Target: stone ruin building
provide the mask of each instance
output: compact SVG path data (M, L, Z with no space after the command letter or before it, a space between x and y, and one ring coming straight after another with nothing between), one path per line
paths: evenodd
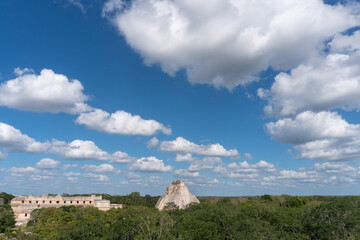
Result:
M5 202L3 198L0 198L0 205L3 205Z
M31 212L36 209L48 207L54 207L58 208L62 206L81 206L85 207L88 206L92 206L98 208L99 210L106 211L112 208L122 208L122 204L110 204L109 200L102 199L102 196L98 196L94 195L88 196L64 197L60 195L53 196L49 196L45 194L41 196L28 195L30 196L18 196L12 199L10 204L13 210L16 222L16 226L25 225L30 219Z
M188 189L185 185L183 181L179 180L177 181L173 181L171 186L167 187L166 192L166 194L161 197L158 201L155 207L159 209L159 210L163 210L168 204L169 203L173 203L181 209L185 209L190 203L200 203L196 196L192 195L189 191Z

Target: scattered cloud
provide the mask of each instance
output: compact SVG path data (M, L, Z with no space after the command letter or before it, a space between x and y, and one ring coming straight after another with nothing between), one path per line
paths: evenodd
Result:
M218 143L214 144L203 145L199 145L189 141L181 137L177 137L176 140L170 141L165 141L161 142L160 146L160 150L165 152L169 152L183 154L192 153L204 156L225 157L235 157L239 156L238 150L234 149L226 150L223 146Z
M163 160L160 160L154 157L144 157L137 160L137 161L130 165L129 164L129 168L130 170L148 172L167 172L172 170L172 167L170 166L165 166Z
M18 75L15 79L9 80L0 84L0 106L4 106L20 110L40 112L48 112L55 113L64 112L74 114L82 112L91 109L85 102L90 98L88 96L84 95L83 90L84 89L80 81L74 79L70 81L65 75L57 74L52 70L48 69L43 69L39 75L34 74L32 70L28 69L21 69L17 68L14 72Z
M4 160L6 158L6 154L5 153L0 151L0 160Z
M102 183L106 183L110 182L110 180L107 176L103 175L99 175L91 173L87 173L87 174L82 175L87 178L91 178L96 182Z
M193 159L188 169L188 170L192 172L196 172L204 170L212 169L214 168L216 164L222 164L222 162L221 158L217 157L206 157L202 159Z
M192 154L191 153L187 153L185 154L176 154L176 156L175 161L180 162L189 162L193 160Z
M135 180L133 179L138 180L142 178L140 175L139 175L132 172L125 172L124 175L126 179Z
M110 162L117 163L131 163L137 160L135 159L137 158L129 156L127 153L118 151L112 154L110 158Z
M70 177L81 176L82 174L78 172L66 172L68 173L64 173L63 176Z
M351 160L358 161L360 154L360 124L351 124L346 121L336 112L323 112L315 113L310 111L306 111L298 115L293 119L287 118L266 124L266 129L271 138L280 142L294 145L294 147L298 152L297 157L303 159L321 160L330 161L340 161Z
M112 165L108 164L102 164L97 166L95 165L85 165L81 167L81 169L87 172L105 173L118 174L122 172L120 170L113 167Z
M352 45L339 53L332 53L324 57L319 57L312 59L309 63L303 64L291 70L291 73L281 73L276 76L273 84L270 90L258 89L258 96L265 98L261 92L267 91L269 104L265 108L266 115L285 117L294 116L306 110L310 110L315 112L331 110L335 108L341 108L345 110L360 110L360 101L358 96L360 95L360 49L351 49ZM355 34L354 41L360 41L360 31ZM337 43L335 38L333 43Z
M253 156L249 153L245 153L244 156L248 161L251 161L253 158Z
M259 181L261 177L267 174L274 172L278 171L277 170L274 165L265 161L260 161L254 164L250 164L246 161L243 161L238 163L234 162L227 165L220 165L216 166L213 170L214 173L217 173L223 177L228 178L240 178L244 180L252 180Z
M102 15L108 18L122 34L130 46L143 57L145 64L150 65L158 64L164 72L173 76L179 71L184 69L190 82L194 84L208 84L218 87L225 87L229 89L258 79L256 74L271 67L275 69L287 70L294 67L303 62L316 52L321 44L330 37L351 27L359 25L359 20L353 11L351 6L343 5L328 5L321 1L276 0L275 2L265 1L251 1L213 0L205 2L198 0L189 1L151 0L135 0L127 3L117 0L108 0L103 7Z
M178 178L184 179L191 178L195 178L200 176L200 173L198 172L192 172L185 169L178 169L174 171L174 176Z
M11 167L11 168L7 170L7 172L14 173L25 174L33 173L37 173L41 172L37 169L32 167Z
M108 160L110 159L110 155L96 146L94 142L91 141L75 140L69 143L67 143L63 141L54 140L53 139L51 148L51 152L59 155L66 159L73 160L96 160L103 161Z
M67 0L68 2L69 3L74 6L80 9L80 10L84 15L86 12L86 10L84 6L81 1L82 0Z
M149 140L146 144L147 148L150 149L155 147L159 144L159 140L155 137L153 137L153 138Z
M142 119L139 115L133 115L124 111L117 111L111 114L107 112L100 109L95 109L90 112L84 112L76 119L76 123L86 125L88 128L99 131L113 134L132 135L139 135L148 136L153 135L158 132L162 132L167 135L171 134L171 129L166 127L162 124L154 120L146 120Z
M21 133L20 130L17 129L7 124L3 123L0 122L0 147L2 147L7 151L15 152L36 153L45 152L50 147L50 143L44 143L38 142L34 139L26 135Z
M62 167L61 168L61 169L65 170L69 170L67 169L78 167L78 164L66 164Z
M58 167L60 163L60 161L54 160L50 158L45 158L41 159L36 165L36 168L45 169L52 169Z

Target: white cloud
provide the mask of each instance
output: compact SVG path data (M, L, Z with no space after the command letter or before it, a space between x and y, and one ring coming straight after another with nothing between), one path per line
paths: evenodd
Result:
M78 164L66 164L60 169L67 170L69 170L67 169L78 167Z
M82 13L85 14L86 12L85 8L81 1L82 0L67 0L69 3L78 8L79 8Z
M14 69L14 73L16 76L20 76L24 74L25 73L34 73L34 70L29 68L26 68L22 69L18 67Z
M102 10L102 17L106 17L114 14L114 11L116 15L116 13L123 8L124 4L123 0L113 0L105 2L105 3Z
M317 171L321 171L326 173L329 174L345 173L350 172L355 172L356 170L356 168L350 166L344 163L336 163L330 162L326 162L321 164L319 163L315 163L314 167Z
M6 158L6 154L5 153L0 151L0 160L2 160Z
M196 178L200 176L200 173L198 172L191 172L185 169L177 169L176 171L175 169L174 175L175 177L180 178L186 178L184 179L191 178Z
M176 154L176 156L175 161L180 162L189 162L193 160L192 154L191 153L187 153L185 154Z
M61 141L53 140L51 150L52 153L58 154L64 158L66 159L75 160L97 160L102 161L109 160L111 157L108 153L102 150L96 146L94 142L91 141L75 140L70 143L65 143L67 142Z
M310 110L315 112L324 111L328 111L335 108L342 108L346 110L360 110L360 101L359 97L360 93L360 31L356 31L353 35L348 36L342 35L338 35L328 44L330 53L326 56L320 56L311 58L308 62L292 69L290 73L281 73L276 76L273 84L270 90L258 89L258 96L269 100L269 104L265 108L265 112L271 116L292 116L306 110Z
M273 1L229 0L212 0L204 2L200 0L134 0L125 7L124 2L117 0L108 0L105 4L103 10L103 16L107 16L124 36L128 44L143 57L144 61L147 65L159 64L162 70L170 75L174 75L178 70L185 69L190 83L210 84L219 87L231 88L257 79L255 74L270 67L286 70L296 66L313 54L322 42L337 33L359 24L359 18L353 15L351 7L355 5L344 6L340 5L330 6L318 0L277 0Z
M140 135L149 136L154 134L158 132L162 132L165 134L171 134L171 129L166 127L162 124L154 120L146 120L142 119L139 115L133 115L124 111L117 111L111 114L107 112L100 109L94 109L93 111L81 113L79 117L76 119L76 123L86 125L88 128L103 132L114 134L133 135Z
M153 137L153 138L149 140L146 144L147 148L148 148L150 149L155 147L159 144L159 140L155 137Z
M70 177L80 176L83 174L76 172L66 172L68 173L64 173L63 176Z
M17 78L10 80L0 84L0 106L4 106L21 110L40 112L50 112L54 113L63 112L74 114L82 112L91 108L88 105L84 103L89 98L83 92L83 87L79 80L69 80L65 75L57 74L53 71L49 69L43 69L40 73L40 75L33 74L29 69L15 69L15 73L18 75Z
M105 173L119 174L121 172L120 170L113 167L112 165L108 164L102 164L97 166L95 165L85 165L81 167L81 169L88 172Z
M273 164L267 162L262 160L254 164L250 164L246 161L240 162L238 163L234 162L229 164L225 166L223 165L219 165L214 168L213 173L217 173L226 178L237 178L242 179L248 181L260 181L261 177L266 175L270 173L276 172L277 170Z
M137 159L130 156L126 153L118 151L111 154L99 148L95 143L91 141L79 140L75 140L69 143L63 141L53 140L51 146L50 152L53 153L58 154L62 157L66 159L73 160L89 160L108 161L116 163L129 163L133 162Z
M134 179L138 180L141 179L141 176L132 172L127 172L125 173L124 174L125 178L128 179Z
M88 178L92 178L95 182L106 183L106 182L110 182L110 180L107 176L103 175L99 175L91 173L87 173L89 174L84 174L83 176Z
M7 170L7 172L14 173L23 174L28 174L37 173L41 172L37 169L32 167L11 167L11 168Z
M338 113L332 112L323 112L315 113L307 111L298 115L293 119L287 118L266 124L266 129L269 135L274 139L283 143L294 145L295 149L299 152L297 157L303 159L324 160L328 161L333 160L358 160L360 156L360 124L350 124L343 119L341 117Z
M190 171L195 172L214 168L216 164L221 164L222 162L221 158L217 157L206 157L202 159L194 159L188 169Z
M137 160L135 159L137 158L129 156L127 153L118 151L116 152L115 152L111 155L110 160L111 162L118 163L131 163Z
M68 181L75 183L78 182L78 177L67 177Z
M214 144L203 145L199 145L189 141L181 137L177 137L176 140L170 141L165 141L161 142L160 146L160 150L166 152L178 153L183 154L192 153L204 156L208 156L229 157L235 157L239 156L238 150L234 149L226 150L223 146L218 143Z
M249 153L245 153L244 156L248 161L249 159L249 161L253 159L252 155Z
M128 169L136 171L153 172L167 172L172 170L172 167L170 166L165 166L163 160L160 160L154 157L144 157L139 159L128 167L130 168Z
M36 165L37 168L46 169L52 169L57 167L58 165L59 167L60 161L55 160L48 158L44 158L40 160Z
M26 135L21 133L20 130L14 128L14 127L4 123L0 123L0 146L4 148L8 151L20 152L33 153L45 152L49 147L51 145L48 143L44 143L38 142L34 139Z

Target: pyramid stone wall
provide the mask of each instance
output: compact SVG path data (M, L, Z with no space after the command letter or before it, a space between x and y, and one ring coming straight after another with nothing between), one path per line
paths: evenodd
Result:
M200 203L196 196L192 195L189 191L185 184L180 180L177 181L173 181L171 186L167 187L166 192L166 194L161 197L158 201L155 207L159 209L159 210L163 210L167 205L169 203L173 203L181 209L185 209L190 203Z

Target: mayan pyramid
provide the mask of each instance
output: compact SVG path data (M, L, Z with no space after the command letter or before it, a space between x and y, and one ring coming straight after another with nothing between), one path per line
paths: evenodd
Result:
M200 203L198 199L193 195L189 192L188 188L185 185L183 181L179 180L175 181L173 181L171 186L167 187L166 192L166 194L161 197L158 201L155 207L159 209L160 210L164 209L167 205L169 203L173 203L181 209L185 209L190 203Z

